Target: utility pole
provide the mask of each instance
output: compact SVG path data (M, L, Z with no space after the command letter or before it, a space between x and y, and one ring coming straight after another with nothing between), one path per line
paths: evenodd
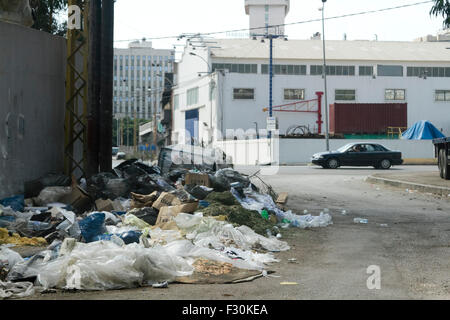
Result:
M101 0L91 0L89 3L89 46L88 89L88 101L87 142L88 146L87 151L87 165L86 174L88 178L98 173L99 171L100 126L100 117L99 113L100 109L100 88L101 79L100 74L101 70L100 66L101 58L101 20L102 16L101 11Z
M158 103L157 102L158 96L158 92L156 89L155 94L154 104L153 119L153 143L152 143L155 149L153 150L155 157L157 153L157 117L156 119L157 107Z
M114 0L102 0L102 5L101 52L101 93L100 116L100 136L99 159L100 171L104 172L111 171L112 167L112 125L113 103L113 59L114 53L113 49L114 35Z
M267 39L269 39L270 44L269 59L269 117L272 118L273 116L273 39L283 37L286 41L287 39L285 35L275 35L266 33L266 34L261 35L255 34L253 35L254 37L261 36ZM269 140L272 136L272 131L269 131ZM267 28L266 27L268 33L268 26ZM262 42L264 42L263 39Z
M322 31L323 43L323 65L324 87L325 109L325 131L326 145L326 149L328 152L330 148L329 145L329 123L328 116L329 118L328 107L328 103L327 98L328 94L327 89L327 79L326 60L325 39L325 25L324 20L325 2L328 0L322 0L323 5L322 8Z
M134 138L133 136L134 144L134 151L137 152L137 120L138 122L137 116L137 112L135 108L134 113Z

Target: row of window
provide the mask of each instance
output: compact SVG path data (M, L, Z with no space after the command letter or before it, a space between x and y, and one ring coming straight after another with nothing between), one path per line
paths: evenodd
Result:
M233 99L240 100L251 100L255 99L255 89L251 88L233 88ZM335 89L335 101L356 101L356 89ZM385 100L391 100L404 101L406 98L406 89L385 89ZM293 100L297 101L305 99L305 89L284 89L284 100ZM435 101L450 101L450 90L435 90Z
M162 65L155 65L151 66L124 66L119 66L119 71L124 71L122 70L129 71L127 70L135 71L133 70L142 71L152 71L152 68L154 72L155 71L159 69L161 71L163 67ZM169 70L169 65L165 65L164 68L166 71ZM117 72L117 69L115 65L114 67L114 71Z
M450 77L450 67L407 67L407 77ZM220 63L213 63L212 66L213 71L226 69L233 73L246 73L257 74L258 64L242 64ZM278 75L307 75L307 65L287 65L273 64L273 74ZM327 65L326 70L326 74L332 76L356 76L356 66L332 65ZM378 76L383 76L404 77L404 67L400 65L377 65L376 67ZM374 76L374 66L359 66L359 76ZM310 75L323 75L323 65L310 65ZM269 64L261 64L261 74L269 74Z
M142 61L148 60L146 61L152 61L152 56L140 55L114 55L114 60L121 60L121 61L125 59L125 60L129 60L130 57L131 61L135 61L134 60L138 61L142 60ZM176 58L172 55L173 56L153 56L153 61L155 61L156 63L157 60L162 61L174 61L175 59Z

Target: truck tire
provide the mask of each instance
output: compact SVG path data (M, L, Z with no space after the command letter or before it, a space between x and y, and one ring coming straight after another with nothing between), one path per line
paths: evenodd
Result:
M443 164L444 163L443 156L444 152L443 154L444 149L439 149L438 156L438 163L439 173L441 178L444 179L444 175Z
M442 157L442 164L443 178L447 180L450 180L450 163L449 163L447 154L445 149L441 149Z

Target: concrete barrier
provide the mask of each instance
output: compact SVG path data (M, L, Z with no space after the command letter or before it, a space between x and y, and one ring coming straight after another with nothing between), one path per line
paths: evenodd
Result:
M0 198L23 192L23 185L25 181L36 179L50 172L63 172L64 134L65 87L66 43L64 38L14 24L0 22L0 41L2 49L0 53Z

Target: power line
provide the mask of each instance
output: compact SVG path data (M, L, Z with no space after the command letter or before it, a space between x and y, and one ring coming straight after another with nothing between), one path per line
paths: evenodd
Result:
M359 12L347 14L325 18L325 20L329 20L349 17L368 14L383 12L388 11L410 7L425 4L432 3L435 1L429 0L430 1L425 1L392 7L380 9ZM252 28L238 29L223 31L214 32L200 33L192 34L198 37L215 35L227 33L248 31L251 30L255 30L266 29L266 26L262 27L256 27ZM269 26L269 28L294 25L303 24L314 22L318 22L322 21L321 17L316 19L307 20L295 22ZM149 37L144 37L148 40L156 40L173 39L180 38L180 34L175 36ZM113 42L122 42L137 41L142 39L128 39L126 40L117 40Z

